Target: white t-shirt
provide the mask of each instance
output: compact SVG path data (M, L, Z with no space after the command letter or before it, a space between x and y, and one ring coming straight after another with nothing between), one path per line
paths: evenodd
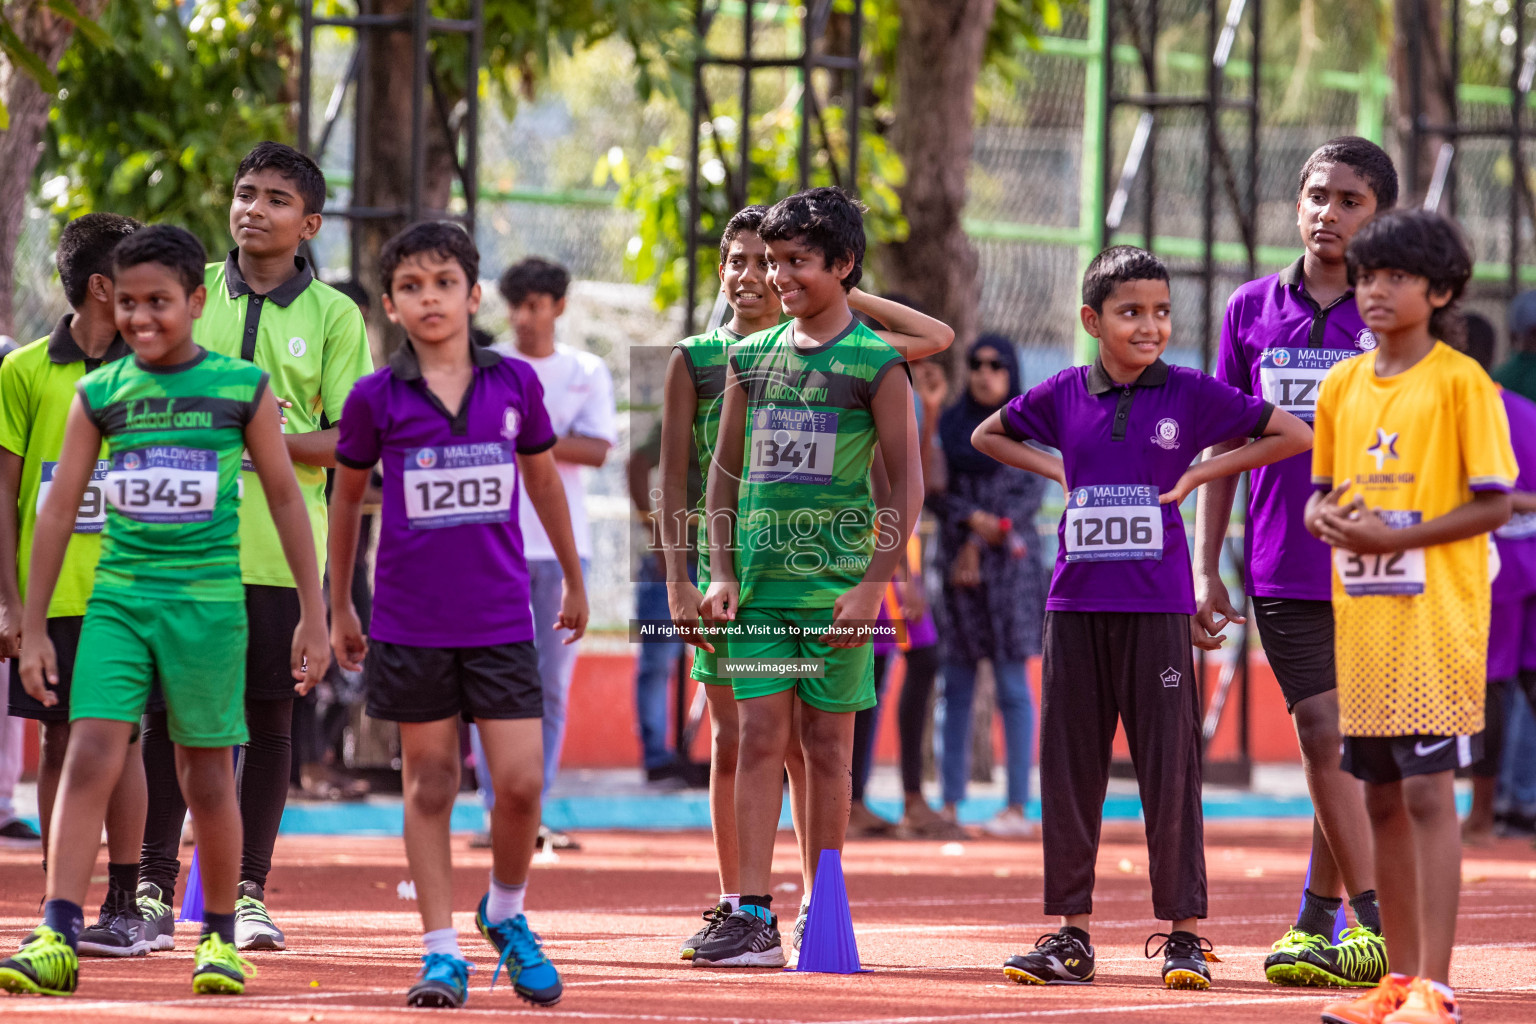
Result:
M497 346L498 350L528 363L538 376L544 391L544 402L556 437L574 434L617 444L616 415L611 374L600 357L559 343L551 356L536 358L526 356L511 345ZM590 467L557 460L557 466L565 491L577 550L580 557L591 558L591 535L585 504L584 474ZM525 489L519 489L519 511L525 557L529 560L555 560L555 553Z

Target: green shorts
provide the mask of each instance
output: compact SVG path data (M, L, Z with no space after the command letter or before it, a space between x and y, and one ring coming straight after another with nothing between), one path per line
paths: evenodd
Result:
M836 647L801 636L784 636L780 630L794 623L806 634L815 635L832 622L832 608L802 609L751 607L739 610L736 622L738 630L731 636L729 654L730 659L823 659L825 670L820 678L784 676L739 676L729 679L738 700L795 690L804 703L819 710L833 713L854 712L876 706L877 698L873 675L873 647L867 642L857 647ZM752 626L774 630L770 635L751 635Z
M727 644L723 630L717 635L712 635L708 638L716 650L712 653L696 647L692 648L693 660L690 675L694 680L707 685L731 685L732 680L720 677L717 668L717 659L727 655Z
M244 601L145 600L98 589L90 598L81 633L71 695L70 720L93 718L137 723L144 712L153 681L158 678L166 700L169 736L176 745L213 748L242 744L248 740L244 708L247 619Z

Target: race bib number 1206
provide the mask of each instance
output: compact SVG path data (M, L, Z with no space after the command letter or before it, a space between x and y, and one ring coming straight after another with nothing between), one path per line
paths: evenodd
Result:
M90 481L87 485L76 513L73 533L101 533L106 516L106 501L104 489L111 464L108 460L98 460ZM36 504L37 513L41 516L42 508L50 491L59 462L43 462Z
M1163 553L1163 523L1158 491L1153 485L1091 485L1074 488L1069 498L1065 515L1066 561L1071 562L1088 561L1161 560Z
M1410 596L1424 593L1426 576L1424 549L1413 549L1383 554L1359 554L1335 547L1334 552L1335 567L1348 596ZM1417 524L1423 518L1419 511L1378 510L1378 514L1391 528L1398 529Z
M431 529L470 524L504 522L510 519L512 502L516 487L516 465L510 445L497 442L419 448L405 452L403 487L408 526L412 529Z
M105 481L106 500L124 516L145 523L178 523L210 521L216 504L218 485L218 457L215 451L171 446L159 446L114 453Z

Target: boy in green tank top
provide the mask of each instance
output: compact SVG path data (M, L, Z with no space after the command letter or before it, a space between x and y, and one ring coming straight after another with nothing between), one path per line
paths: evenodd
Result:
M70 713L72 733L53 817L44 921L0 967L0 987L10 992L69 995L79 983L76 945L104 812L154 681L162 686L183 787L197 823L205 901L203 933L194 957L193 992L239 994L252 970L232 944L241 837L230 748L247 740L243 701L246 630L238 529L242 448L257 468L298 590L303 612L290 649L291 674L304 693L323 675L330 658L315 552L303 503L282 438L278 405L269 396L266 373L250 363L207 352L192 340L192 324L203 308L202 247L188 231L164 226L144 229L118 244L113 267L117 327L135 353L83 378L70 409L58 467L35 532L23 626L20 675L28 693L45 707L57 703L58 657L44 627L75 517L105 440L109 465L101 486L108 509L94 585L82 628Z
M717 270L732 319L712 332L677 342L667 369L662 433L660 518L668 569L668 599L673 622L696 648L691 676L706 687L711 726L710 810L721 886L719 902L703 914L705 925L681 945L681 957L688 960L740 904L734 796L739 734L733 680L717 675L715 658L726 645L718 630L707 636L699 632L702 592L710 583L708 542L701 529L696 542L692 534L707 512L703 493L695 510L686 508L688 466L696 451L702 474L707 478L716 442L730 346L748 336L777 327L783 313L776 294L768 286L768 251L758 232L768 208L756 204L738 211L727 223L721 239L721 261ZM890 329L875 332L913 361L945 350L954 337L951 328L908 307L854 288L847 293L848 308L879 320ZM797 821L804 819L804 762L798 741L790 742L785 756ZM689 581L686 558L697 547L697 585ZM809 879L814 866L806 864L808 848L801 843L802 868ZM797 948L804 920L798 920L791 955Z
M135 219L108 213L91 213L71 221L61 232L55 261L71 313L62 317L50 335L10 354L0 366L0 657L14 659L19 652L23 602L37 517L58 467L68 410L82 377L130 353L115 324L111 262L116 243L142 227ZM46 628L57 653L60 675L56 704L46 707L25 692L15 659L9 670L9 714L39 722L38 804L45 864L50 822L69 737L70 690L83 617L91 590L105 516L105 463L98 460L85 496L74 515L62 570L49 607ZM108 805L106 820L109 853L108 890L97 924L82 931L79 948L81 955L134 956L165 946L166 941L138 910L135 894L145 817L145 776L138 743L128 746L122 775Z
M869 633L921 506L921 480L911 393L901 352L854 319L847 296L860 279L865 243L860 207L838 188L817 188L787 198L769 210L758 232L768 248L770 285L793 320L731 346L715 452L706 487L711 579L701 614L708 621L733 623L727 656L716 661L721 676L730 676L738 705L739 747L735 795L741 905L693 955L700 966L782 966L785 960L769 893L773 843L781 806L783 753L796 732L806 760L805 869L809 877L822 850L841 850L848 821L853 712L876 704ZM878 510L871 491L870 467L879 442L892 493ZM816 667L797 671L790 661L814 660Z

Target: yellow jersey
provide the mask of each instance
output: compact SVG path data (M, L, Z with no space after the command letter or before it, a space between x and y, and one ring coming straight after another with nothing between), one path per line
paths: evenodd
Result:
M1341 732L1350 736L1467 735L1484 729L1485 673L1490 604L1487 535L1378 557L1334 549L1332 587ZM1376 351L1334 365L1322 383L1315 412L1312 481L1320 489L1351 480L1345 501L1358 495L1394 527L1437 518L1470 501L1475 490L1512 490L1517 471L1505 411L1495 385L1476 362L1438 341L1427 356L1404 372L1385 378L1375 375Z

